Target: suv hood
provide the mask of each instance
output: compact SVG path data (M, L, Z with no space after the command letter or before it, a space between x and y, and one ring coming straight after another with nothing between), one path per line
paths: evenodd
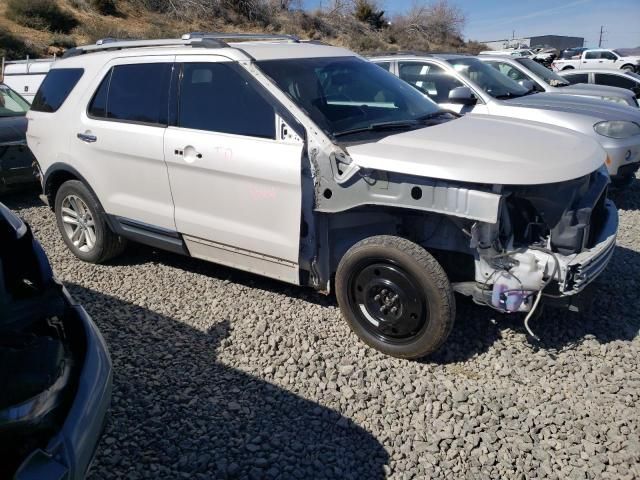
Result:
M637 108L625 105L619 105L612 102L602 100L597 98L581 97L560 94L548 93L539 93L508 100L501 101L502 105L510 107L520 107L583 115L591 117L596 121L603 120L621 120L634 121L640 124L640 112Z
M385 137L379 141L348 146L347 150L353 162L361 168L401 173L437 179L474 183L513 185L528 185L552 183L574 179L590 173L603 165L606 154L595 140L581 134L555 126L534 122L481 115L472 115L437 125Z

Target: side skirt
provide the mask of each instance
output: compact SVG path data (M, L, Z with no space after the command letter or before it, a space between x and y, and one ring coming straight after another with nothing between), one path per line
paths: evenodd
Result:
M177 232L150 225L130 219L113 215L107 215L108 221L110 226L115 233L130 240L156 248L184 255L191 255L181 235Z

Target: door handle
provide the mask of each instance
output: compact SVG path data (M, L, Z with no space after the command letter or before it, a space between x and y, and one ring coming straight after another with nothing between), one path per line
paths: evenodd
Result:
M97 137L94 135L86 133L78 133L76 137L86 143L93 143L97 141Z
M203 156L202 153L196 151L195 148L189 145L183 149L175 149L174 152L175 155L184 157L185 159L189 159L193 160L193 157L196 157L198 159L202 159Z

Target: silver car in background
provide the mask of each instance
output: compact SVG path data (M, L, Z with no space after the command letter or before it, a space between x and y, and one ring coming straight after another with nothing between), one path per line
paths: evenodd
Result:
M515 81L530 89L534 89L538 92L543 92L596 98L628 106L638 107L638 103L632 92L626 89L613 86L578 84L572 86L569 81L530 58L517 58L501 56L479 56L480 60L488 64Z
M587 84L591 87L597 85L614 86L620 88L628 89L640 102L640 74L623 70L565 70L557 73L570 83L575 86L583 84Z
M625 186L633 180L640 165L640 109L619 105L597 99L531 91L475 57L451 54L407 54L387 55L371 57L370 60L409 83L444 108L463 114L474 113L536 121L570 129L587 135L597 140L607 153L606 165L613 182L618 186Z

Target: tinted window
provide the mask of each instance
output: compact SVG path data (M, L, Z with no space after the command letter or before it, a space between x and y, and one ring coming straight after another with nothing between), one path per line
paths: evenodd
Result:
M172 64L166 63L150 63L148 64L122 65L116 66L112 69L110 81L108 87L106 108L107 112L106 118L110 119L151 124L158 124L167 125L168 95L169 82Z
M449 92L453 89L464 85L454 77L449 74L442 68L434 64L419 62L399 62L399 70L400 78L412 85L438 103L446 102L448 100Z
M378 62L375 64L387 71L390 71L391 65L391 63L389 62Z
M81 77L84 71L83 69L54 68L48 73L40 87L31 106L31 110L51 113L57 111L66 99Z
M589 83L588 78L588 74L586 73L570 73L572 74L567 74L562 76L572 84L585 83Z
M632 88L635 86L635 82L622 76L615 75L609 74L602 74L598 73L595 77L595 83L602 85L612 86L624 88Z
M586 52L585 55L585 59L596 59L600 58L600 56L599 52L595 52L591 51L592 52Z
M183 75L180 92L178 126L195 129L249 136L268 138L275 138L275 112L273 107L258 91L259 86L249 81L234 66L224 63L185 63L183 67Z
M601 58L611 60L617 60L617 56L611 52L603 51L605 52L601 52Z

